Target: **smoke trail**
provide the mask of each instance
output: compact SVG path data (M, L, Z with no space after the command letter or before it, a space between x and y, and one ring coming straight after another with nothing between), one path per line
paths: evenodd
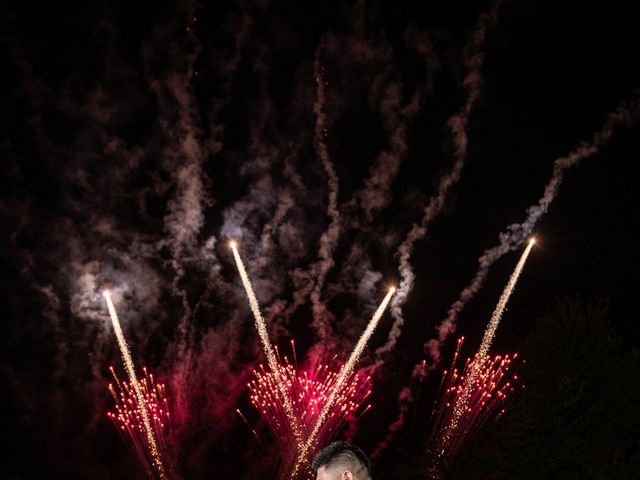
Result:
M362 213L349 219L351 228L360 228L363 216L366 222L371 222L376 212L387 206L391 198L389 190L398 173L400 165L406 156L408 150L406 138L410 126L425 99L432 91L434 78L440 67L440 61L435 53L429 35L418 31L415 25L411 25L405 30L404 38L406 45L423 59L425 64L425 77L418 85L407 103L403 104L404 84L392 63L392 51L390 46L384 43L375 47L369 47L371 60L375 60L386 68L374 79L370 95L370 106L379 111L388 142L388 146L377 155L361 190L356 192L346 206L349 212L358 206Z
M313 141L314 150L327 176L328 202L326 213L330 221L325 231L320 236L317 260L305 268L296 268L289 273L294 285L293 300L281 314L287 320L310 297L312 304L313 319L312 326L320 339L330 338L332 331L330 324L331 314L321 300L321 295L328 273L334 265L333 255L341 232L341 214L338 206L339 180L329 154L326 143L327 127L327 117L325 111L325 92L326 82L320 59L321 53L325 50L348 65L343 65L344 69L353 62L353 56L345 53L343 49L336 49L339 39L329 36L320 40L315 52L313 67L313 73L316 86L313 107L315 118ZM362 2L358 2L354 7L354 18L352 27L360 32L362 18L358 13L363 7ZM350 48L361 49L367 47L359 36ZM354 57L361 61L361 56Z
M339 190L339 181L334 167L329 156L325 140L327 133L326 117L324 112L325 94L325 88L326 82L324 78L320 63L320 54L325 44L322 40L317 48L314 63L314 76L316 84L316 98L313 109L316 119L314 134L314 147L328 178L328 201L327 214L330 219L330 224L321 236L319 243L319 260L315 266L315 284L310 294L312 303L313 317L312 325L322 341L331 335L330 314L321 300L321 292L325 282L327 274L334 264L333 255L340 232L340 214L337 203Z
M196 96L194 82L198 74L196 66L202 51L202 46L196 32L196 6L191 1L177 5L179 22L174 18L170 19L160 28L155 28L153 37L144 44L142 49L148 85L157 98L162 115L159 121L162 138L168 139L168 144L162 153L164 166L170 174L174 192L168 202L163 220L167 237L158 243L157 249L168 248L170 255L169 263L174 272L172 284L173 294L181 300L184 313L178 326L178 356L184 355L189 343L190 327L187 323L193 312L186 290L180 285L190 264L202 268L202 263L207 262L205 270L211 269L218 258L200 248L199 236L204 224L206 208L212 205L214 200L210 192L211 183L204 169L204 161L222 151L224 129L219 122L220 112L230 100L232 83L237 71L243 46L251 27L251 18L246 14L242 14L233 33L233 40L230 55L220 54L223 64L216 65L221 76L221 87L203 123ZM167 63L168 58L168 70L157 75L158 63ZM188 24L185 35L183 19Z
M294 467L292 478L294 478L301 463L305 461L305 458L309 449L314 443L318 432L326 420L326 416L333 405L337 395L347 378L352 372L368 341L376 327L386 308L392 296L395 292L395 288L392 287L387 294L369 322L365 330L358 341L351 354L348 360L343 366L330 394L327 399L312 431L302 447L297 461Z
M195 63L202 49L192 28L187 35L189 42L183 45L171 36L171 31L178 28L177 22L172 19L167 21L163 29L155 28L153 37L144 44L142 49L148 84L158 100L159 106L164 115L160 117L159 124L162 136L170 141L163 154L165 166L170 172L175 191L167 204L167 211L164 217L164 229L170 236L159 247L168 246L171 254L170 264L176 273L172 285L175 295L181 298L185 316L179 327L181 334L185 335L186 319L192 312L186 294L178 285L185 272L183 263L184 257L192 253L197 243L197 237L204 222L203 209L211 200L206 190L202 164L207 152L200 140L202 133L198 125L198 117L192 91L191 82L195 72ZM169 70L160 76L155 73L158 56L166 56L169 51ZM184 5L187 11L180 12L188 18L194 18L193 6Z
M308 296L312 295L314 315L314 325L321 336L325 332L330 333L326 318L331 315L320 301L320 290L324 285L327 271L333 267L332 256L338 235L353 230L358 230L360 236L372 236L371 222L375 214L387 206L391 199L389 189L408 150L406 137L410 127L424 100L432 91L434 77L441 67L428 34L419 31L413 24L405 30L405 42L409 50L416 52L425 63L425 77L415 88L408 100L404 100L404 84L393 62L393 48L384 39L374 38L365 31L364 14L365 6L363 1L357 1L353 8L352 14L351 33L345 38L328 33L316 52L314 72L317 79L319 71L318 53L322 47L343 72L350 72L354 69L375 68L379 71L369 86L368 103L372 110L379 114L385 133L387 146L377 154L374 163L363 182L363 186L336 210L336 214L341 215L340 221L332 221L320 242L322 250L324 240L331 240L324 244L330 248L328 261L320 254L320 261L306 270L297 269L291 273L296 288L292 302L283 314L287 318L300 307ZM320 124L316 108L323 105L317 100L324 97L324 86L319 82L314 107L316 114L316 139L323 138L318 136ZM362 89L361 85L346 86L350 96L353 88ZM331 175L323 162L329 178L330 201L331 197ZM349 82L349 75L343 74L343 81ZM316 141L316 152L322 158ZM320 279L314 285L313 275ZM337 177L334 183L337 192ZM324 114L321 119L326 123Z
M398 248L396 255L399 261L400 280L397 294L392 304L391 311L394 321L386 343L376 351L376 355L381 355L392 350L401 334L404 323L402 308L413 287L415 275L410 260L413 253L415 243L426 235L430 224L440 213L444 207L447 196L451 188L458 183L466 159L468 140L467 133L469 117L473 110L479 96L482 83L481 72L484 56L483 52L487 31L497 20L497 16L501 1L496 1L488 13L480 15L475 29L470 40L463 49L464 64L467 70L463 85L466 95L465 101L461 109L447 120L447 125L450 130L454 148L453 155L454 163L450 172L440 179L436 196L432 197L424 209L422 218L418 224L414 224L407 236Z
M112 302L111 297L109 292L105 290L104 295L112 322L114 330L124 363L129 377L130 383L134 390L137 398L138 408L141 415L146 435L149 445L150 452L153 458L153 462L157 469L161 479L167 478L150 422L149 414L143 391L138 381L131 355L118 319L117 313Z
M222 52L214 58L222 58L216 70L220 76L220 86L207 114L203 113L195 93L198 72L196 66L203 49L195 27L197 5L190 1L177 5L178 15L159 28L155 28L153 37L143 45L143 56L148 83L158 102L162 115L159 120L161 138L168 143L161 152L163 165L170 175L173 192L168 202L163 220L166 237L157 243L158 252L167 249L169 253L167 263L173 271L171 286L172 294L181 300L182 314L178 323L176 339L170 347L169 355L175 363L171 380L178 413L186 419L190 401L187 395L191 376L197 374L194 355L194 327L190 320L212 288L209 284L194 306L190 302L185 284L188 268L195 268L207 273L215 285L220 285L219 261L212 249L203 248L199 237L203 229L206 209L212 205L211 182L205 171L205 161L222 151L224 128L220 123L220 111L230 102L232 85L240 61L242 48L250 30L251 22L249 15L243 14L234 26L230 53ZM215 243L216 237L212 235L206 240L205 245ZM158 65L168 64L165 70L157 75ZM184 32L184 19L187 24L187 33Z
M213 202L207 191L206 178L203 169L203 161L208 152L201 141L202 132L198 125L198 116L191 83L195 73L195 63L202 49L193 28L189 28L187 36L189 43L184 45L171 36L171 31L177 28L171 18L162 29L156 28L152 37L144 44L142 49L147 79L150 89L155 95L162 114L159 118L160 135L169 142L162 152L163 167L169 172L173 189L173 193L166 206L163 224L167 237L158 242L157 249L167 248L169 252L167 263L173 271L171 294L181 300L182 315L178 323L175 343L170 346L176 365L171 380L175 395L177 414L186 416L188 402L186 385L192 370L192 354L190 347L192 332L189 322L193 312L186 290L181 284L185 276L187 260L194 254L198 241L198 235L204 223L204 207ZM159 75L155 71L159 56L167 57L169 61L168 70ZM184 6L187 10L185 19L194 17L193 6ZM214 154L220 142L211 142Z
M257 98L251 103L254 113L249 121L248 137L250 141L247 151L246 159L239 168L240 176L249 178L252 183L248 187L248 193L224 211L224 221L220 236L239 240L249 238L255 243L250 256L245 260L254 277L253 282L263 279L267 273L270 278L260 286L264 289L277 290L283 287L273 280L282 276L274 272L274 267L282 267L274 257L280 253L275 248L276 240L285 241L283 232L291 228L286 219L294 211L300 196L305 194L306 188L295 171L291 159L296 157L300 149L300 145L290 141L276 128L278 113L278 107L270 96L269 84L270 74L267 61L270 50L268 46L259 43L256 47L260 53L254 64L252 69L257 81ZM287 239L287 261L298 256L297 248ZM289 186L286 182L292 182L295 186Z
M340 62L340 68L348 68L365 63L379 65L384 68L375 78L370 88L369 103L372 109L379 112L389 145L377 155L362 188L339 208L343 213L342 222L331 225L325 233L335 232L335 240L331 246L333 252L340 230L357 230L359 237L374 237L373 228L366 223L391 200L388 191L407 152L406 136L412 121L427 95L432 92L434 75L440 68L439 60L435 54L429 36L412 25L405 31L405 41L409 48L415 51L425 62L425 79L419 83L406 105L403 99L403 84L392 62L391 47L383 42L375 44L365 36L363 12L364 2L359 2L354 6L352 27L353 33L343 45L335 36L328 36L326 49ZM291 273L296 288L293 297L293 303L283 312L287 318L303 304L306 297L311 295L314 313L314 325L322 338L327 338L331 331L328 325L332 315L320 301L320 289L324 287L326 271L334 265L330 258L331 263L322 261L313 266L322 270L317 274L320 279L315 285L311 279L312 271L297 269ZM351 251L339 273L337 281L328 288L333 291L353 291L345 285L355 279L357 283L362 278L382 275L366 267L371 264L368 259L363 259L364 252L358 239L352 243ZM316 350L326 349L326 343L316 345ZM314 70L318 70L317 55ZM365 300L370 297L366 295L359 298Z
M38 195L35 188L27 198L22 191L16 199L27 199L29 211L16 234L26 234L30 231L48 231L45 247L34 244L17 257L25 260L23 278L52 301L69 298L61 305L65 312L60 312L66 333L58 336L60 321L54 317L58 312L49 308L42 312L53 329L50 342L56 351L51 359L52 385L42 387L50 390L52 408L60 409L48 418L55 425L48 427L53 443L62 435L69 437L70 429L81 429L85 432L93 432L103 420L104 367L109 350L108 327L99 313L104 306L100 290L108 279L132 286L132 311L151 312L158 306L160 275L146 263L156 253L152 236L148 227L150 218L146 203L164 195L165 183L155 174L158 162L146 163L164 139L149 145L146 136L132 141L117 136L124 124L137 116L150 96L138 83L130 64L118 53L118 33L110 18L104 18L95 29L105 39L99 82L90 85L63 77L59 86L45 82L29 64L29 54L16 46L13 59L20 72L20 89L25 101L28 123L33 127L33 143L44 179L60 191L43 204L32 203ZM88 363L75 365L64 358L72 345L74 351L88 351ZM73 125L73 138L58 140L51 125ZM88 414L86 421L78 421L75 408L68 407L85 401ZM77 385L76 379L86 379L86 369L93 377ZM147 316L144 321L159 321L159 315ZM138 344L142 349L149 336L145 334ZM63 373L66 379L72 381L73 389L62 387L72 385L60 378ZM126 212L121 218L115 219L114 212ZM13 246L19 251L25 248L18 243ZM41 284L47 285L47 291L41 289Z
M305 302L314 285L312 275L317 264L313 261L308 269L296 269L290 272L289 267L309 254L308 227L300 221L305 215L304 208L312 197L295 164L310 135L305 128L293 140L277 129L279 115L278 106L270 95L270 78L267 61L270 50L266 44L257 44L261 57L252 65L258 84L253 116L249 123L249 144L246 160L240 168L240 175L248 177L251 181L246 195L224 211L224 220L220 237L247 240L255 246L247 255L247 266L253 273L253 281L257 289L266 293L265 298L272 298L284 292L284 282L274 281L291 276L295 287L293 303L287 307L287 302L281 298L271 299L271 305L263 310L272 327L272 339L286 333L286 324L295 310ZM302 90L306 101L308 95L307 82L300 82L296 85ZM308 109L304 113L288 112L285 117L308 116ZM298 101L292 101L290 107L297 106ZM277 249L278 245L283 246L285 250ZM295 121L298 129L300 121Z
M428 341L425 345L425 351L430 354L433 365L438 364L440 357L440 348L447 336L455 331L457 317L468 301L472 299L483 284L493 263L507 253L517 248L525 239L531 235L537 222L547 211L551 203L555 198L563 181L567 170L576 165L582 160L597 153L612 137L616 128L620 126L631 126L637 119L640 112L640 100L636 97L630 101L622 102L613 112L609 113L603 127L593 135L589 141L583 141L572 151L566 155L555 160L553 167L553 175L545 187L543 196L532 206L527 211L527 216L523 222L510 225L499 236L499 244L490 249L485 250L479 259L479 267L471 282L461 292L458 299L451 306L446 317L436 329L438 333L437 338Z
M255 212L261 212L259 205L265 203L272 209L275 203L275 210L270 219L264 223L257 245L261 248L254 250L259 253L257 257L249 266L256 278L264 278L264 272L268 272L269 280L268 284L276 288L282 288L274 282L274 276L281 277L274 270L274 266L280 263L275 257L278 253L274 239L281 240L287 247L287 254L293 258L297 258L297 253L289 239L284 243L285 233L290 227L286 221L287 216L295 209L297 203L295 193L301 194L306 191L306 187L298 177L292 164L291 157L295 157L300 146L288 145L287 141L279 138L272 144L263 144L262 138L274 115L275 106L269 92L269 73L265 58L269 50L263 46L260 58L256 60L254 68L258 81L257 118L251 121L249 156L247 164L241 168L241 173L250 173L258 178L256 184L251 187L250 202L255 204L250 207ZM284 164L282 174L286 181L291 182L296 186L278 185L282 182L273 181L271 170L281 157ZM264 191L256 192L257 187L266 184ZM239 235L232 234L230 238L239 238ZM275 134L270 130L268 134Z

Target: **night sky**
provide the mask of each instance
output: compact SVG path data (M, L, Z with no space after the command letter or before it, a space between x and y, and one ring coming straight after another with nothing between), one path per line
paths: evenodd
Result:
M640 260L635 233L640 227L639 30L632 2L289 2L267 1L208 2L179 0L146 2L6 2L2 5L0 102L1 232L0 410L3 418L0 478L136 479L146 478L105 413L111 408L109 365L125 374L101 291L111 289L136 365L146 366L165 382L176 411L174 435L182 478L270 478L278 453L257 411L249 403L246 384L264 356L227 240L237 239L274 342L285 352L294 338L300 364L344 361L391 284L401 286L390 312L385 313L358 367L374 366L371 408L359 421L353 441L372 454L398 416L398 393L405 387L417 388L412 369L425 358L430 368L407 420L374 464L379 478L389 478L397 459L423 439L443 366L449 364L457 336L465 335L464 355L475 352L489 317L531 233L538 238L491 348L496 352L515 352L538 318L564 297L604 298L610 302L609 316L626 349L639 346L636 308ZM424 348L478 269L478 258L501 242L505 248L492 261L485 280L437 344ZM542 197L560 159L576 154L534 222L519 228ZM235 412L239 407L264 440L261 446ZM408 248L406 243L428 207L430 214ZM416 277L408 287L408 267Z

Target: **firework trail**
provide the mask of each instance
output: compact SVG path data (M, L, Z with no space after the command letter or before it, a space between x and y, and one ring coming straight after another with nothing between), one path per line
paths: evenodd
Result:
M256 431L251 425L245 416L239 408L236 408L236 412L241 418L247 427L251 430L252 434L261 446L262 442Z
M284 362L279 363L279 380L270 372L265 371L263 366L253 372L255 379L248 384L251 404L260 412L277 442L282 460L281 475L284 479L296 460L298 453L298 445L296 439L291 436L286 413L283 408L285 398L291 399L294 415L299 419L301 430L305 436L310 435L319 414L327 403L339 377L339 372L332 369L327 365L320 365L311 370L298 372L285 356ZM341 386L329 411L325 422L316 437L317 443L326 443L333 437L349 418L354 416L371 392L371 377L352 373ZM277 383L283 378L287 389L284 398Z
M325 141L327 133L326 126L326 117L323 110L325 99L325 84L320 63L320 53L323 46L322 41L317 49L314 64L314 76L316 83L316 99L313 108L316 118L314 134L314 144L317 155L320 159L328 179L329 195L327 213L331 221L326 231L322 235L320 239L319 255L320 259L316 266L317 270L315 284L310 296L312 301L313 317L313 325L322 340L327 338L332 331L327 318L328 313L320 298L321 292L325 282L327 274L334 264L333 255L340 232L340 213L337 205L339 188L339 181L334 167L330 159Z
M487 356L481 357L477 355L472 359L467 359L461 372L456 366L462 342L460 338L450 370L444 372L437 405L432 412L429 440L428 472L436 478L440 464L449 462L456 456L462 446L500 409L498 415L504 412L503 406L508 397L514 390L514 381L519 380L517 375L511 376L510 370L514 361L518 358L518 354L491 357Z
M386 343L376 350L376 354L380 355L391 351L395 345L403 327L404 323L402 308L413 287L415 275L410 260L416 242L424 237L427 233L427 228L443 209L448 193L453 186L458 183L466 159L468 142L467 131L468 121L479 96L482 82L481 73L484 56L482 51L488 28L497 22L497 16L501 1L496 1L489 12L480 16L471 39L463 49L464 62L467 72L462 84L466 93L465 103L459 111L448 119L447 124L450 130L454 146L454 164L450 172L440 179L436 196L432 197L424 209L420 222L414 225L396 252L399 262L400 281L397 294L392 303L391 311L394 321Z
M492 315L489 323L485 331L481 345L477 353L477 357L481 359L486 356L493 340L496 331L501 319L507 303L513 291L531 250L535 243L535 238L532 238L522 255L515 268L500 298Z
M315 444L317 435L325 422L327 421L327 416L329 412L336 400L339 392L347 379L351 374L369 339L373 333L389 302L396 289L392 286L377 309L353 350L348 360L342 368L339 375L317 420L313 428L306 441L302 447L291 478L295 477L301 463L305 461L310 448Z
M155 383L153 375L143 368L144 376L138 380L144 399L144 403L140 404L134 388L130 382L122 381L118 378L113 367L109 368L116 384L109 384L108 388L114 400L114 411L107 412L107 416L112 420L119 431L123 433L123 437L133 453L150 477L154 479L153 466L148 457L146 428L142 411L146 410L149 414L150 425L154 433L160 455L169 466L170 471L174 470L176 462L172 450L167 441L167 431L171 425L171 420L166 391L164 384Z
M468 301L472 299L483 284L493 263L507 253L517 248L525 239L531 235L538 221L547 211L558 192L568 169L576 165L582 160L597 153L612 137L616 128L622 126L631 126L637 119L640 112L640 102L637 96L630 101L622 102L613 112L609 113L603 127L593 135L589 141L584 141L568 154L555 160L553 167L553 175L545 187L543 196L532 206L527 211L527 218L521 223L516 223L509 226L499 236L499 244L492 248L484 251L478 261L479 267L471 283L462 290L458 299L451 306L446 317L437 328L438 338L428 341L425 345L425 349L430 355L434 365L438 363L441 343L455 330L457 317Z
M487 354L507 303L513 291L532 248L535 243L535 239L531 238L528 245L523 253L512 274L498 302L483 336L483 340L475 358L483 359ZM408 386L402 389L398 397L399 415L397 419L390 425L386 437L378 444L374 450L374 455L379 456L384 449L390 444L396 431L402 427L409 407L413 402L414 398L411 392L411 387ZM422 380L426 374L425 362L423 361L414 367L413 377L417 377ZM473 376L475 370L471 369L469 379L470 386L475 380ZM460 395L459 398L464 398L464 395ZM434 365L429 368L433 369Z
M532 248L536 240L532 238L516 266L498 302L485 331L482 342L473 360L467 366L464 377L455 393L455 400L453 408L448 416L446 424L443 426L439 443L441 447L438 452L439 457L445 455L449 457L455 454L461 443L468 435L469 428L476 422L475 417L481 409L469 405L474 402L474 396L480 387L486 390L486 378L494 379L491 375L487 376L487 364L492 362L487 355L503 313ZM483 392L481 400L486 396Z
M139 411L147 442L147 447L152 455L153 464L157 470L161 479L167 479L164 467L151 424L150 416L145 399L144 392L136 376L133 361L127 344L114 306L109 292L105 291L103 294L106 301L121 354L129 379L132 388L135 395Z
M237 248L236 242L231 240L230 244L242 282L246 292L251 310L254 316L255 324L259 334L271 373L281 393L285 410L290 427L295 438L299 445L302 445L302 439L297 419L293 412L293 407L290 399L286 394L285 378L280 379L280 371L275 354L266 329L266 325L261 313L259 304L254 292Z

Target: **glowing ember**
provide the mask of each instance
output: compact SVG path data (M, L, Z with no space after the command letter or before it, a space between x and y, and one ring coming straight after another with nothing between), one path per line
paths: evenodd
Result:
M155 383L154 377L144 369L144 377L137 379L144 403L140 405L137 394L130 382L119 380L112 366L110 369L115 383L108 386L114 400L114 410L107 412L107 416L112 420L136 459L146 472L149 478L156 478L157 470L154 466L154 459L148 440L147 429L143 412L147 412L147 418L155 440L155 446L157 453L162 459L165 468L161 478L165 478L175 471L176 459L173 451L167 439L171 426L171 421L166 392L164 384Z
M305 438L309 438L321 414L324 410L339 380L342 369L335 370L326 365L322 365L312 371L298 371L285 359L278 367L279 380L285 384L285 394L299 423L300 428ZM264 419L276 440L281 452L280 478L286 478L295 466L299 455L298 444L289 427L287 414L284 407L285 400L273 374L262 366L254 372L255 379L248 384L251 402ZM363 403L371 393L371 377L351 373L338 389L325 420L315 436L313 447L325 444L339 432L349 418L355 418Z
M460 449L480 428L488 420L504 412L504 403L515 387L514 382L518 380L517 374L512 376L510 370L514 361L518 358L518 354L489 356L476 357L467 360L461 372L456 366L463 338L460 338L450 370L444 372L438 403L433 412L430 435L430 455L432 475L437 469L438 465L449 462L456 456Z

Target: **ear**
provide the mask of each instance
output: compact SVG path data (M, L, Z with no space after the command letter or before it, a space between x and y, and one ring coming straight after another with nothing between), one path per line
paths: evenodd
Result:
M345 471L342 475L340 480L354 480L353 474L349 471Z

